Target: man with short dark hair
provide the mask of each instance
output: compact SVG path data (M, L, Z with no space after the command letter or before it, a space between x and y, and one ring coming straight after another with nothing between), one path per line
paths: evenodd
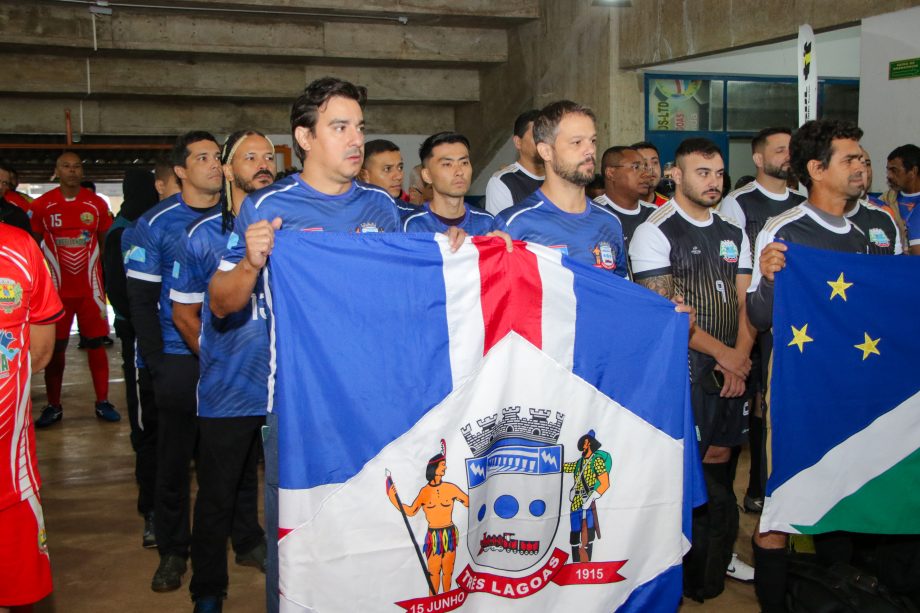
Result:
M705 508L694 513L693 545L684 562L684 588L686 596L699 601L717 596L724 588L724 576L740 563L732 554L739 521L730 468L731 448L741 444L747 432L747 406L744 400L745 381L750 372L754 330L748 322L744 297L751 278L751 250L742 226L715 210L721 198L725 162L717 145L708 139L690 138L679 144L673 176L676 184L675 197L657 210L636 230L629 249L635 281L670 299L680 292L688 304L696 309L697 323L689 342L691 396L709 502Z
M520 114L515 120L512 139L519 158L513 163L503 168L492 176L487 185L485 198L487 211L494 215L505 209L518 204L539 188L544 180L544 160L537 152L533 131L533 124L540 111L533 109Z
M31 203L19 193L16 190L15 170L10 166L0 163L0 198L4 199L8 202L18 207L29 216L31 215ZM27 232L31 232L30 228Z
M126 257L126 270L131 319L136 332L138 349L151 374L158 413L155 531L160 561L150 587L157 592L178 590L187 564L190 540L190 485L189 470L197 440L196 389L199 373L198 360L174 325L169 295L177 249L184 229L193 221L210 212L218 211L223 180L219 146L212 134L202 131L193 131L180 136L172 149L171 160L182 191L161 202L139 218Z
M622 277L628 275L621 222L612 211L589 200L585 194L584 187L593 180L596 163L596 125L593 110L571 101L563 100L545 106L533 122L533 133L537 151L544 163L546 179L542 187L515 206L502 211L496 218L496 226L514 238L551 247L576 260Z
M846 217L864 233L868 241L868 253L875 255L900 255L904 253L899 230L896 222L892 213L892 209L883 203L876 204L869 195L868 191L872 183L873 174L869 153L861 147L865 163L865 185L862 197L847 204Z
M619 219L623 227L624 247L628 254L630 240L636 229L656 210L655 206L640 199L647 194L652 178L646 162L635 148L624 146L612 146L604 152L601 162L605 193L593 200L597 203L609 207Z
M890 189L882 195L881 200L891 208L896 220L903 229L905 242L911 255L920 255L920 216L913 213L920 200L920 147L912 144L907 144L896 148L889 154L886 169L887 182Z
M176 176L172 162L168 158L162 157L157 159L154 170L155 182L155 188L159 196L159 200L162 201L173 196L181 191L178 178Z
M658 185L662 177L662 172L659 152L657 148L653 143L647 141L643 141L632 144L631 147L639 152L646 164L651 178L650 184L647 192L643 195L641 199L658 207L669 201L669 198L657 192Z
M747 296L748 313L752 324L759 330L766 331L772 329L774 278L784 267L786 246L777 240L800 244L820 249L849 253L867 253L868 242L864 234L844 216L848 203L860 197L865 189L865 166L859 140L864 132L853 123L836 120L806 121L791 138L791 169L810 192L807 200L786 212L769 220L757 238L755 249L756 262L752 281ZM762 610L766 613L785 611L787 559L786 554L787 534L780 532L761 533L758 526L754 533L755 591Z
M383 139L376 139L365 143L364 160L357 179L382 188L395 200L399 200L405 203L410 203L410 197L402 188L404 176L404 164L399 147L391 141Z
M441 132L428 137L421 145L419 155L423 165L422 178L432 185L433 195L430 201L425 203L421 211L408 215L403 221L403 232L445 232L450 226L456 226L475 236L487 235L494 230L494 220L491 214L472 207L463 200L469 188L472 178L472 165L470 160L469 143L465 136L454 132Z
M104 341L109 332L101 263L101 244L113 221L106 203L89 190L80 186L83 176L82 160L75 152L65 152L58 157L55 170L61 184L33 202L31 222L33 233L42 238L43 250L56 286L65 306L65 316L57 321L55 352L45 372L45 379L48 403L35 423L36 428L48 427L62 419L61 395L66 351L73 319L77 318L80 334L86 338L87 355L96 398L95 413L100 420L111 422L119 421L120 416L108 399L108 359L104 347Z

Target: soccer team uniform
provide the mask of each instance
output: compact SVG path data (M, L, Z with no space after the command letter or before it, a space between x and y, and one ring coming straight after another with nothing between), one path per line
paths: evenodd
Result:
M346 193L338 195L323 194L305 183L297 173L278 181L246 198L242 205L219 266L221 270L232 270L238 262L245 258L245 231L252 224L262 220L270 221L279 216L282 220L282 231L316 231L358 233L397 232L401 230L400 215L393 200L385 190L353 180ZM264 441L265 465L265 532L271 536L267 541L269 551L266 578L268 612L278 611L278 545L276 536L278 532L278 512L277 417L270 412L266 416L268 434Z
M426 202L421 210L404 217L402 228L403 232L423 232L442 233L447 232L450 226L455 226L464 230L470 236L484 236L495 229L494 217L489 213L472 207L464 202L465 212L462 217L452 220L446 219L435 214L430 208L430 203Z
M622 223L612 211L585 198L586 208L582 213L571 213L561 210L544 195L539 189L518 205L503 211L496 217L496 229L507 232L513 239L537 243L560 251L574 260L599 269L609 271L621 277L627 277L626 253L624 247Z
M633 209L624 208L618 205L604 193L593 201L602 206L605 206L612 210L620 221L622 226L624 239L624 248L627 254L627 263L629 264L628 256L630 243L631 238L640 224L646 221L651 214L658 209L658 206L640 200L637 207Z
M900 255L904 252L895 221L891 214L884 208L875 205L866 200L859 200L853 208L844 215L863 232L868 242L868 253L875 255Z
M485 208L491 214L496 215L503 210L519 204L542 186L545 177L534 175L517 162L515 162L493 174L487 184L485 199Z
M916 212L920 209L917 205L920 204L920 193L908 194L898 193L897 200L900 215L906 227L908 243L910 247L920 245L920 213Z
M752 274L751 249L746 235L739 223L714 210L707 221L699 221L688 216L674 199L658 209L636 230L630 249L635 281L663 275L672 275L675 290L697 313L697 326L727 346L735 347L740 323L736 276ZM744 399L727 399L706 391L705 379L710 376L717 363L713 357L690 349L691 398L695 414L702 453L711 445L730 447L740 443L747 430L743 412Z
M753 243L769 218L776 216L794 207L805 200L805 195L787 188L782 195L769 192L756 180L729 193L718 206L718 210L728 217L738 221L744 229L753 247Z
M223 596L228 586L226 541L232 536L234 550L242 556L262 544L265 535L258 521L258 461L261 431L267 406L269 366L269 346L266 325L267 308L260 281L248 307L223 318L217 318L211 313L207 291L210 279L219 266L233 223L218 212L193 222L182 239L172 275L171 300L177 303L201 306L201 331L199 339L200 378L197 386L199 439L196 465L199 487L195 505L191 550L193 573L190 586L193 599Z
M172 307L169 295L178 247L187 225L218 209L220 205L201 209L188 206L179 193L156 205L139 218L133 230L125 264L132 321L137 338L138 352L152 375L155 400L157 407L157 461L155 515L157 546L161 556L174 555L187 559L190 543L189 490L190 486L189 469L197 440L196 389L199 374L197 357L192 354L172 321Z
M11 189L6 191L1 197L11 204L15 205L28 215L31 219L32 211L32 203L30 202L19 193Z
M51 592L51 572L39 494L40 480L37 463L30 394L31 364L29 354L31 325L51 325L63 316L64 310L37 245L29 234L5 224L0 224L0 449L3 459L0 463L0 587L0 602L4 606L26 605L38 601Z

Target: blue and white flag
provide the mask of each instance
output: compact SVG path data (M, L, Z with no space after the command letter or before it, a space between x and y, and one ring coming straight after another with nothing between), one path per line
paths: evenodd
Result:
M687 365L687 318L649 290L573 262L552 249L520 243L508 254L501 240L474 238L452 254L443 238L430 235L360 235L278 232L267 281L271 309L276 412L279 418L281 611L596 611L674 611L682 593L681 560L689 545L691 507L704 499L689 393Z
M775 276L773 369L770 389L771 465L761 529L813 534L840 530L884 534L920 534L920 377L915 358L920 328L915 306L920 299L920 258L833 253L789 244L784 269Z

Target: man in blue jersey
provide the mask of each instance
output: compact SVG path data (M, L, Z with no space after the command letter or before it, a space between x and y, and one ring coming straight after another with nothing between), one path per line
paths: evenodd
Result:
M912 144L907 144L898 147L891 152L887 158L886 177L890 190L881 196L882 201L896 212L895 218L900 217L901 223L906 232L905 239L905 247L909 247L909 254L914 255L920 255L920 216L914 210L920 202L920 148Z
M173 324L169 294L176 251L185 227L205 213L218 211L223 176L221 171L219 146L213 136L207 132L195 131L179 136L171 152L175 173L180 182L181 191L152 208L138 220L126 258L127 291L140 354L151 374L158 413L155 531L160 560L150 587L157 592L179 589L186 568L190 541L189 494L189 469L197 439L196 388L198 377L198 361Z
M363 160L364 128L363 106L366 100L366 89L329 76L310 83L295 101L291 113L291 126L295 152L303 165L303 170L251 195L243 203L228 242L228 247L209 285L210 309L218 318L224 318L249 306L273 247L275 230L367 233L401 231L399 214L392 198L384 190L355 181ZM269 613L278 611L277 518L277 418L270 412L273 399L269 396L268 435L265 441L266 530L269 535L267 569L267 604ZM458 248L467 234L453 226L447 234L453 249Z
M403 230L407 232L446 232L451 225L461 228L469 235L480 236L489 234L494 228L494 220L491 214L471 206L463 201L472 181L472 168L469 151L469 143L465 136L454 132L441 132L428 137L420 146L419 155L423 165L422 178L432 185L433 195L429 202L424 203L422 210L406 217L403 223Z
M198 385L199 440L196 465L199 489L196 497L191 548L192 572L190 589L196 612L220 611L228 586L226 543L231 536L237 563L263 568L266 554L265 535L258 521L258 473L259 437L267 406L268 338L265 332L265 292L253 293L249 307L219 320L204 306L208 281L217 269L236 215L246 195L273 183L275 169L274 146L263 134L253 131L241 131L231 135L221 149L226 186L226 208L191 223L182 241L173 271L174 282L170 294L175 325L199 358L201 376Z
M628 273L621 222L612 211L589 200L585 194L585 186L593 180L596 163L596 129L594 112L572 101L562 100L546 106L534 121L534 135L538 152L545 164L546 178L541 188L517 205L502 211L496 219L496 228L506 231L511 237L552 247L576 260L623 277Z

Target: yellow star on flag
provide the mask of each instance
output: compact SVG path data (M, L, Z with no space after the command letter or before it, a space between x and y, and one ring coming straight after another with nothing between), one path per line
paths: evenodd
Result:
M845 302L847 299L845 291L854 284L845 281L842 271L836 281L827 281L827 283L833 290L829 299L831 300L836 296L840 296Z
M787 346L797 346L802 354L804 350L804 343L813 342L813 339L807 335L807 328L808 324L806 322L799 330L795 326L791 326L793 334L793 338Z
M879 338L874 340L866 333L864 333L864 342L860 344L854 345L854 347L863 351L863 360L866 360L870 354L881 355L877 347L877 346L881 339Z

